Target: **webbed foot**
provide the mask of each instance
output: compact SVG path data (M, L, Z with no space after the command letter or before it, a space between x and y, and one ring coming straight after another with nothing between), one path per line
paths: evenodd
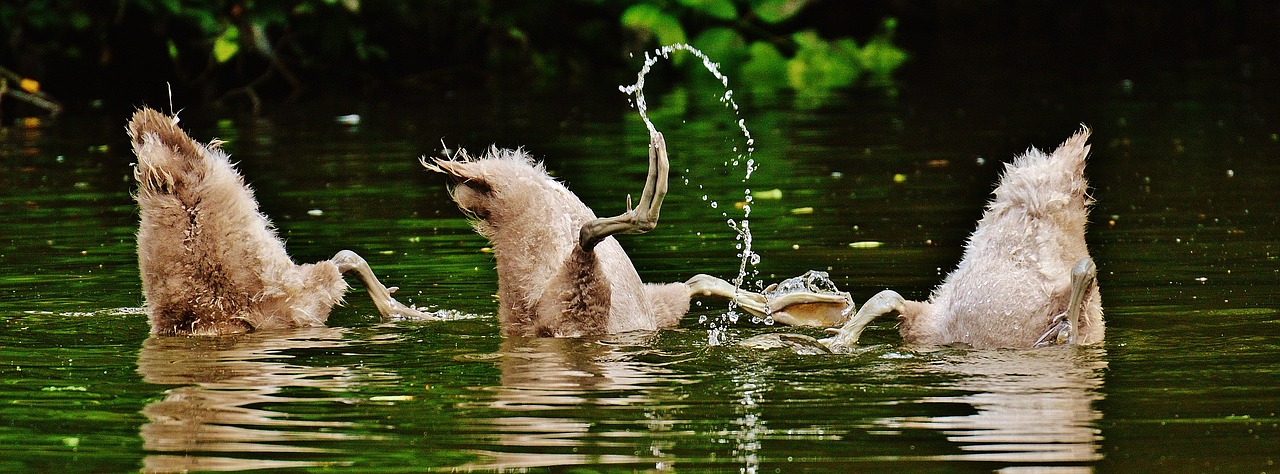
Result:
M1040 347L1059 344L1079 344L1080 317L1085 299L1092 285L1096 279L1096 265L1090 257L1086 257L1079 260L1073 268L1071 275L1071 290L1066 311L1057 315L1051 320L1049 329L1035 342L1034 347Z
M901 295L892 290L885 290L878 293L868 300L842 327L826 329L828 333L834 333L833 337L822 339L818 341L834 352L846 352L856 344L868 324L881 315L892 313L902 313L905 309L905 300Z
M651 137L651 143L649 149L649 172L640 199L635 208L631 208L630 197L628 196L627 211L617 216L604 218L598 218L584 224L580 229L579 244L583 250L590 251L604 238L617 234L639 234L648 232L656 227L662 202L668 189L669 161L663 135L655 132Z
M698 274L686 281L685 285L689 288L690 296L715 296L732 300L739 307L757 317L763 318L768 317L770 313L766 299L763 295L736 287L732 284L722 279L704 274Z
M377 278L365 260L353 251L344 250L337 253L331 260L338 268L341 273L355 272L384 319L396 318L419 319L438 319L437 317L400 303L391 296L398 288L394 287L385 287Z

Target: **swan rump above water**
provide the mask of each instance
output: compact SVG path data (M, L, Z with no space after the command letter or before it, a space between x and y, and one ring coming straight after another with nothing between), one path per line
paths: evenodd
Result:
M140 274L152 333L166 335L221 335L273 328L323 326L333 305L340 303L347 286L341 274L355 270L383 316L431 317L396 301L378 280L362 257L346 249L327 261L298 265L292 261L267 218L260 213L252 191L215 141L207 146L193 140L177 125L178 119L145 107L135 113L127 127L138 162L133 173L139 185L136 197L142 219L137 237Z
M852 346L868 323L882 314L897 313L903 342L920 345L965 344L977 348L1021 348L1055 344L1093 344L1103 341L1104 325L1095 267L1085 243L1085 229L1090 203L1083 171L1090 148L1087 142L1090 131L1085 127L1048 155L1033 148L1007 165L981 220L968 240L961 263L933 292L928 302L908 301L890 289L873 296L834 336L822 341L834 350Z
M475 230L490 240L496 261L498 280L499 318L504 336L571 337L674 327L688 311L692 295L712 295L738 299L732 285L709 275L698 275L684 283L644 284L614 234L642 234L655 228L668 186L669 161L663 135L653 134L649 148L649 171L643 191L635 209L628 198L627 211L615 217L598 218L578 197L546 173L544 167L522 150L489 149L482 157L474 158L461 151L451 159L422 160L427 169L447 175L452 180L451 197L473 220Z

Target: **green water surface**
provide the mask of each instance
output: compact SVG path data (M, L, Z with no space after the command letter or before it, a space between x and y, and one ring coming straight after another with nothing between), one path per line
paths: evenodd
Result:
M474 96L280 105L259 119L214 111L183 111L183 123L198 139L222 138L297 261L317 261L348 247L362 254L402 299L450 315L445 322L381 322L362 290L353 290L327 327L213 338L149 338L134 251L137 219L124 114L80 114L5 128L0 140L0 472L276 469L362 472L581 468L581 472L651 470L732 472L965 471L1048 467L1071 470L1275 472L1280 455L1280 242L1275 235L1280 189L1280 103L1272 90L1210 76L1128 85L1108 80L1051 91L995 87L957 94L909 82L894 94L869 90L836 97L818 109L796 109L784 99L745 103L741 115L756 137L757 172L744 184L732 147L741 145L734 118L711 97L688 91L650 92L672 155L672 184L657 231L620 238L647 282L681 281L698 272L732 278L740 266L728 218L742 219L743 188L769 197L752 201L753 247L762 257L748 286L822 269L859 301L886 287L921 300L955 264L1004 162L1030 146L1054 147L1085 123L1094 129L1088 174L1096 201L1087 237L1098 266L1108 331L1102 346L1019 351L905 350L891 320L874 322L855 355L811 356L737 348L731 343L776 328L743 320L727 330L729 345L708 345L708 325L728 311L722 302L701 301L678 329L603 338L513 339L498 335L494 258L447 196L443 178L423 171L416 158L453 147L524 146L600 214L616 214L644 182L646 135L632 108L608 84L577 97ZM353 127L334 119L354 112L363 120Z

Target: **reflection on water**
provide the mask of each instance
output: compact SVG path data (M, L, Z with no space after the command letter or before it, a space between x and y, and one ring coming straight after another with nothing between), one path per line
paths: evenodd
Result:
M974 413L964 415L914 416L892 417L881 420L882 425L896 429L927 429L940 431L961 450L962 454L940 456L946 459L1040 465L1052 465L1093 462L1102 458L1098 444L1102 440L1097 424L1103 414L1093 405L1102 399L1103 373L1107 367L1105 350L1100 347L1055 347L1039 350L965 351L944 355L934 362L917 368L928 373L956 377L954 382L942 384L939 388L958 390L960 394L922 398L917 403L948 405L966 405L972 407Z
M314 416L295 416L272 408L280 405L292 410L324 411L326 405L352 403L340 394L375 379L395 379L394 374L370 372L351 367L304 366L287 363L289 350L332 350L347 346L342 328L306 328L217 338L181 337L149 337L144 343L138 359L138 371L148 383L181 386L166 391L162 400L150 403L142 411L149 421L140 430L147 454L143 462L145 472L313 467L343 464L341 442L359 438L347 432L352 422L319 420Z
M730 377L733 386L737 388L739 397L733 411L740 416L733 421L737 428L729 433L721 433L720 435L732 438L734 446L733 452L735 460L741 465L739 472L746 474L754 474L759 472L762 446L762 438L770 434L760 406L764 401L765 394L770 388L767 381L774 372L769 368L752 367L748 366L733 372Z
M674 445L673 421L667 412L675 395L665 388L679 379L660 365L635 360L644 353L631 350L639 346L651 346L653 334L627 334L605 341L586 339L506 338L499 349L501 376L490 406L500 411L493 418L481 421L497 437L493 444L502 450L484 450L480 461L463 467L473 469L508 469L574 465L623 464L644 465L657 469L668 469L675 457L664 452ZM619 448L635 444L633 455L618 454ZM640 440L650 440L642 448Z

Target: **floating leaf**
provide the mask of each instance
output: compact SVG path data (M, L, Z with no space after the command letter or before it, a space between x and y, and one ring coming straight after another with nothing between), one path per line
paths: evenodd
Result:
M781 189L775 189L763 191L758 191L751 194L755 199L764 200L775 200L783 198L783 193Z
M72 391L84 392L87 391L87 388L83 386L50 386L48 387L44 387L40 390L49 392Z
M881 247L883 244L883 242L875 241L860 241L854 242L848 244L849 247L857 249L869 249Z
M19 88L26 92L34 94L39 92L40 88L40 83L34 79L26 78L22 78L19 82Z

